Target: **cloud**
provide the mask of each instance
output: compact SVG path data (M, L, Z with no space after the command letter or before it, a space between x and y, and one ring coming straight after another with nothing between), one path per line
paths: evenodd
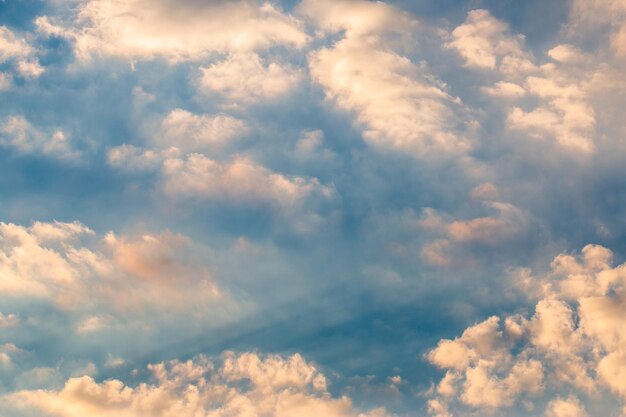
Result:
M356 37L390 31L401 32L416 25L416 21L408 14L393 5L382 2L377 2L357 0L344 0L336 1L324 0L320 1L310 0L304 0L298 6L298 11L303 15L314 21L320 29L330 32L346 31L346 37Z
M25 78L38 78L44 71L39 62L36 56L36 50L28 43L26 39L18 37L10 29L5 26L0 26L0 64L8 62L13 62L18 73ZM7 83L5 77L9 76L4 74L3 80L0 84Z
M594 110L588 102L582 85L578 82L571 83L564 74L558 71L552 71L546 70L548 76L538 77L527 77L525 84L528 92L541 100L544 100L544 104L530 111L525 111L519 107L514 107L509 114L507 121L512 129L521 130L533 136L552 136L564 147L588 153L594 151L593 137L596 123Z
M185 152L211 151L232 141L248 133L249 129L245 122L225 114L207 115L198 115L182 109L178 108L173 110L162 120L159 133L155 132L152 141L164 148L175 147Z
M137 173L156 170L161 167L165 160L179 157L192 153L201 153L214 154L230 149L233 143L250 133L250 127L243 121L223 113L213 114L196 114L180 108L175 108L166 115L157 120L149 123L145 130L147 149L129 144L118 145L107 150L107 162L111 166L129 173Z
M572 0L572 5L570 11L570 20L568 23L568 29L574 34L585 35L590 39L594 39L600 44L599 48L603 50L605 46L609 46L612 52L620 58L626 57L626 6L621 0L593 0L589 1L577 0ZM593 36L593 32L599 29L603 30L606 36Z
M364 139L373 145L405 152L422 157L430 152L458 153L467 150L469 146L468 140L454 130L453 126L459 123L453 109L459 103L445 91L444 84L438 81L421 66L415 64L406 57L394 52L391 42L384 38L389 31L411 30L415 23L396 8L385 4L356 1L336 2L304 2L300 9L327 30L345 29L344 37L334 43L332 47L323 48L310 54L309 65L312 79L324 87L328 99L333 100L341 110L355 113L358 125L363 128ZM395 17L393 28L387 30L385 24ZM330 13L338 8L343 14Z
M57 130L50 134L42 131L32 125L23 116L9 116L0 126L0 146L13 148L18 152L24 154L38 154L66 161L77 161L80 157L80 152L73 148L69 136L61 130Z
M521 71L533 71L532 56L523 49L524 37L520 35L514 36L508 36L508 26L501 21L496 19L486 10L478 9L469 12L465 22L453 30L449 39L445 44L446 48L455 49L464 58L466 66L481 69L498 70L506 74L516 74Z
M327 199L335 192L331 186L322 185L316 178L308 178L297 176L288 176L281 173L275 173L245 157L239 157L225 163L221 163L210 159L200 154L191 154L183 159L168 159L164 161L163 170L163 188L168 195L179 198L224 199L228 201L244 203L252 203L256 202L274 204L284 208L291 208L300 206L308 196L317 195Z
M266 100L270 100L286 94L300 82L301 76L300 71L289 66L276 62L263 63L259 55L252 53L237 53L229 56L226 60L217 62L201 69L202 74L199 81L200 86L204 93L209 94L213 93L221 96L230 102L246 104L256 103Z
M4 298L12 298L30 302L50 300L54 305L67 310L94 310L98 307L110 307L118 311L139 311L153 307L171 309L184 308L198 302L223 300L226 295L222 294L206 266L199 262L197 250L188 238L167 232L157 235L146 234L139 236L118 236L111 232L100 238L91 230L79 223L46 223L36 222L29 227L0 222L0 288ZM95 329L95 324L102 324L101 319L94 316L79 326L82 330ZM179 303L185 298L186 304Z
M300 162L313 161L320 162L324 161L329 162L335 161L338 157L336 153L324 147L325 135L322 130L316 129L318 130L306 130L302 131L300 137L296 143L293 150L289 154L296 160Z
M297 20L285 14L271 3L252 0L244 0L233 2L204 2L161 0L88 0L78 5L75 17L69 24L45 18L38 19L37 23L42 32L50 34L60 34L72 40L77 58L81 61L88 61L96 57L119 57L127 59L150 59L161 57L172 62L188 60L194 61L205 59L215 52L219 53L265 49L278 44L301 49L307 42L308 37L302 30Z
M586 417L587 414L584 408L576 397L570 397L565 399L561 398L558 398L550 402L547 407L545 415L548 417Z
M467 67L490 72L502 78L491 86L482 86L481 91L502 103L508 110L506 122L511 131L524 133L523 138L552 138L565 149L586 154L595 152L595 133L596 121L595 112L590 102L589 86L596 70L592 68L582 71L570 67L573 62L580 64L582 60L588 60L581 51L569 44L557 45L547 53L554 61L538 66L534 57L526 50L523 36L510 34L507 24L495 18L487 10L474 10L469 12L465 22L452 31L445 47L456 50L464 59Z
M137 173L154 170L161 166L164 159L171 157L178 157L181 153L179 149L175 147L168 148L163 150L159 149L145 149L133 145L125 144L111 148L107 152L107 162L110 166L128 173Z
M108 380L98 383L88 376L69 379L61 390L25 390L6 395L4 399L19 410L37 410L44 413L73 417L88 415L101 417L114 416L135 417L148 415L156 415L164 417L186 417L205 415L218 417L252 415L282 417L311 417L315 416L340 417L383 417L387 415L382 409L360 414L355 408L348 397L333 397L327 390L325 377L312 365L308 363L298 354L288 357L274 355L264 356L254 353L235 354L226 352L222 357L219 365L204 356L199 356L185 362L171 361L148 365L153 382L130 386L118 380Z
M13 327L17 325L20 321L18 316L14 314L6 314L0 313L0 329Z
M623 314L625 305L626 263L613 268L611 251L601 246L587 245L578 256L562 254L553 259L549 273L535 277L526 270L519 270L516 275L518 284L527 291L530 298L539 297L533 316L513 315L504 318L492 317L465 330L461 336L453 340L443 340L426 356L431 363L447 371L433 393L433 414L437 416L437 410L463 409L495 411L510 407L523 401L530 407L540 393L557 397L547 405L546 416L585 416L586 412L578 400L573 397L565 400L558 396L559 392L570 390L588 396L603 392L607 395L613 393L626 401L624 338Z
M417 227L431 235L433 239L428 241L422 246L421 253L422 259L433 266L458 266L468 262L467 255L460 256L472 247L495 248L518 241L528 234L530 223L529 215L519 208L512 204L490 199L498 196L498 190L492 184L486 183L475 188L471 193L471 197L479 202L485 209L495 213L487 216L477 217L466 220L453 219L448 216L443 215L432 209L424 209L422 217L416 223Z

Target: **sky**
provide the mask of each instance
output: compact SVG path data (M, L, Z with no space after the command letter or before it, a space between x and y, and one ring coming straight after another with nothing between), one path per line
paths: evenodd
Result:
M626 37L626 0L401 0L384 2L363 0L0 0L0 417L626 417Z

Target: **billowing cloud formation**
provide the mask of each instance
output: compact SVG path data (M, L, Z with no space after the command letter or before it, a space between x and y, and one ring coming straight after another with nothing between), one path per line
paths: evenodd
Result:
M9 147L23 154L37 154L59 159L64 160L72 160L77 161L80 157L80 152L73 148L70 139L67 134L60 130L57 130L50 134L43 132L27 121L24 117L18 116L10 116L2 123L0 123L0 146Z
M236 159L229 163L223 164L211 160L199 154L191 154L185 159L169 159L164 162L164 189L169 195L203 198L225 198L232 201L253 201L276 203L280 206L288 207L299 204L310 194L318 194L323 197L331 197L334 190L330 187L321 185L316 178L291 177L278 173L274 173L259 165L245 158Z
M273 356L263 356L253 353L236 354L226 352L218 365L204 356L200 356L185 362L173 361L148 365L154 382L129 386L118 380L109 380L98 383L88 376L69 379L61 391L22 391L6 396L4 400L21 409L34 409L49 415L57 415L61 417L82 417L86 415L97 417L117 416L134 417L146 416L177 417L207 416L218 417L234 416L285 417L307 417L311 416L342 417L383 417L387 415L382 409L360 414L353 406L349 398L344 396L335 399L328 393L326 379L314 366L308 363L298 354L289 357Z
M497 201L498 189L492 183L485 183L473 189L471 193L472 199L486 210L494 214L461 220L453 218L430 208L424 209L421 218L416 221L417 228L433 237L423 245L421 251L421 256L424 261L432 265L441 266L459 266L468 261L462 254L470 247L496 247L505 243L511 243L523 238L528 234L530 223L529 215L515 205L502 201Z
M356 113L358 123L362 126L364 139L376 146L394 149L415 155L422 156L432 151L457 153L468 148L469 142L452 128L458 123L454 111L455 99L446 92L443 83L436 81L427 71L393 50L393 42L385 37L391 32L412 31L417 23L394 7L381 2L349 1L330 2L326 1L304 1L300 7L302 12L317 22L324 29L331 32L344 31L344 37L331 46L312 53L310 57L310 69L313 79L324 87L328 98L334 100L341 109Z
M0 329L3 328L13 327L19 323L19 317L14 314L7 314L7 315L0 313Z
M153 140L165 148L173 146L185 152L209 151L241 136L248 132L248 128L244 122L233 117L223 114L213 115L197 115L182 109L174 109L164 118L160 127L161 134L156 133Z
M0 395L22 400L24 407L1 413L10 416L68 415L277 416L350 416L382 404L393 415L494 415L564 417L619 415L625 396L622 267L612 267L610 252L597 245L557 257L548 273L517 270L520 265L541 265L562 251L594 241L613 249L621 264L624 250L624 86L624 5L616 0L528 0L523 2L335 0L50 0L0 2L0 124L0 288ZM201 352L212 355L225 349L301 354L320 363L334 382L329 390L314 365L287 356L228 355L222 360L188 359ZM515 290L502 276L518 271Z
M10 29L5 26L0 26L0 65L9 62L13 62L16 70L22 76L28 78L35 78L41 75L44 71L39 62L36 56L36 50L26 40L15 35ZM2 88L2 85L6 86L9 81L9 75L4 73L0 73L0 91L7 88Z
M208 115L198 115L182 109L174 109L154 127L148 130L147 148L127 144L108 149L108 164L127 173L156 172L159 189L167 196L178 201L192 200L225 202L229 204L257 206L276 209L283 215L309 212L304 218L312 214L304 204L312 199L327 200L335 196L333 185L324 185L316 178L275 172L245 155L235 154L220 161L220 150L228 149L232 143L248 134L251 129L242 121L226 114ZM302 222L307 224L310 219Z
M212 52L248 51L280 44L295 47L303 47L307 41L307 36L294 18L284 14L270 2L263 3L253 0L244 0L233 2L203 2L160 0L90 0L79 4L75 19L66 25L51 23L49 19L41 17L37 22L41 32L59 35L72 39L78 60L88 60L96 56L114 56L132 59L147 59L162 57L170 61L206 59Z
M266 66L258 55L253 53L237 53L229 56L226 60L215 63L202 69L202 75L200 79L200 85L204 92L209 94L214 93L219 94L229 101L237 103L253 103L278 97L286 93L300 81L300 71L277 62L269 62Z
M612 267L612 251L600 246L587 245L578 256L563 254L556 256L547 275L533 277L528 270L521 270L516 274L518 285L525 289L530 297L539 297L534 314L528 318L522 315L514 315L503 318L492 317L465 330L461 336L453 340L442 340L428 355L428 361L447 372L434 390L430 406L432 414L439 416L454 415L454 410L470 409L494 412L524 401L529 408L540 394L557 395L547 406L546 416L586 416L586 411L577 398L561 399L558 393L572 391L591 398L602 392L612 393L626 401L626 385L623 380L626 373L624 329L623 317L626 311L626 264Z
M586 153L594 151L595 113L589 102L590 85L595 71L591 69L587 72L575 71L571 66L572 62L582 59L582 54L570 45L558 45L548 53L554 61L543 65L537 65L533 56L525 48L523 36L510 34L508 27L505 23L496 19L486 10L474 10L469 13L465 22L452 31L446 47L456 50L464 59L466 67L495 72L501 79L492 86L482 87L486 94L505 100L510 108L507 120L508 126L514 131L522 131L527 137L552 138L565 148ZM540 102L532 107L530 98Z
M219 300L223 297L208 271L195 257L192 242L186 237L166 232L159 235L120 236L110 233L99 239L92 230L77 222L71 223L54 222L50 223L35 222L29 227L4 223L0 223L0 288L3 298L24 301L49 300L61 308L72 310L93 310L102 304L123 311L144 310L152 307L175 308L183 298L188 304L193 298L197 301ZM3 317L3 321L11 320L11 316Z
M589 31L593 31L599 28L605 32L605 36L600 38L600 42L604 42L608 38L610 47L618 56L622 58L626 56L626 5L623 1L617 0L593 0L589 1L579 0L572 0L570 30L575 31L581 31L586 35Z
M522 70L530 70L534 69L530 54L523 50L524 36L508 36L508 28L506 24L496 19L486 10L474 10L469 12L465 22L452 31L451 38L445 45L446 47L456 49L464 59L466 66L493 70L497 69L506 74L515 74Z

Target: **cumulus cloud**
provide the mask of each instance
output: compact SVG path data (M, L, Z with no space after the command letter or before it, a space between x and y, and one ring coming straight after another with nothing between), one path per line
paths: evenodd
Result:
M6 314L0 313L0 329L5 328L7 328L15 326L19 323L19 317L15 314Z
M576 397L570 397L565 399L563 398L558 398L554 400L549 403L545 413L546 417L586 417L587 414L584 408Z
M337 156L334 152L324 147L325 135L323 131L318 129L319 130L306 130L302 131L300 137L296 143L293 150L289 154L298 161L302 162L309 161L315 161L319 162L324 161L330 162L335 160Z
M492 85L481 87L482 91L498 100L507 100L503 103L508 109L507 123L512 132L522 132L526 138L552 138L563 148L588 154L595 150L595 131L596 123L595 112L590 103L589 84L596 70L580 71L572 68L571 64L585 59L584 54L574 46L567 44L557 45L548 52L553 61L540 65L526 49L523 36L511 34L507 24L495 18L487 10L475 10L469 12L465 22L452 31L445 45L459 53L468 67L493 73L501 78Z
M573 0L570 13L569 30L575 33L578 32L588 36L590 32L600 29L605 32L604 36L597 37L598 43L609 45L613 53L622 59L626 54L626 5L621 0L592 0L588 1L578 0ZM606 39L610 42L605 43Z
M327 391L325 376L313 365L307 362L298 354L288 357L274 355L264 356L254 353L235 354L226 352L218 363L202 355L182 363L176 360L149 365L148 368L152 375L152 382L130 386L119 380L107 380L99 383L87 376L69 379L61 390L25 390L6 395L3 399L19 410L31 410L68 417L81 417L87 414L101 417L122 415L128 417L155 415L166 417L189 417L203 415L219 417L253 415L264 417L306 417L310 416L345 417L383 417L387 415L382 409L361 413L357 411L348 396L334 397Z
M237 53L229 56L226 60L217 62L201 69L202 74L199 81L200 86L205 93L209 94L213 93L222 96L230 102L246 104L255 103L265 100L277 98L289 92L301 79L300 71L287 65L276 62L263 63L258 54L252 53Z
M493 212L492 215L472 218L465 220L454 219L449 216L431 209L425 209L421 218L416 223L419 229L423 230L432 235L434 239L424 244L421 251L422 259L428 263L437 266L451 266L459 262L455 259L460 251L471 246L494 247L513 242L523 237L527 234L530 222L528 214L521 209L512 204L490 199L498 196L497 188L490 183L486 183L474 189L471 194L486 210Z
M9 116L0 126L0 146L13 148L18 152L24 154L39 154L62 160L77 161L80 157L80 152L74 148L68 135L61 130L57 130L50 134L42 131L30 123L23 116Z
M157 305L175 309L189 304L180 304L183 298L189 303L211 300L218 301L224 297L205 265L201 263L192 243L187 237L166 232L159 235L118 236L111 232L99 239L92 230L77 222L71 223L54 222L50 223L35 222L29 227L12 224L0 223L0 286L2 297L23 300L49 300L59 307L70 310L93 309L102 303L121 311L139 310ZM85 331L96 329L103 324L100 318L92 318L78 326ZM12 319L3 315L3 321Z
M329 99L335 102L340 109L355 113L358 125L362 127L365 140L376 146L398 150L421 156L433 151L458 153L468 149L470 142L452 128L459 123L454 110L456 100L447 93L442 83L437 81L426 69L394 51L391 42L386 40L385 35L392 31L411 31L415 22L393 6L382 3L359 1L321 2L304 1L300 10L329 32L344 31L344 37L331 46L311 53L309 63L312 78L324 88ZM393 20L393 26L386 25Z
M244 154L232 153L234 142L248 134L251 129L243 121L224 114L210 115L199 115L180 109L175 109L146 131L150 136L146 141L146 148L127 144L110 148L107 152L107 161L110 166L130 174L153 174L157 189L170 199L177 202L192 201L204 203L210 201L242 207L246 206L274 210L281 215L290 215L297 229L304 231L323 220L308 203L330 201L336 194L333 184L323 184L315 177L288 174L274 171ZM319 148L321 138L313 138L308 145L302 143L296 154L304 158L306 152L311 157L332 157L332 153Z
M161 122L160 133L156 132L151 140L162 148L175 147L184 152L210 151L220 147L248 133L249 129L245 122L225 114L207 115L198 115L182 109L178 108L171 111Z
M71 38L78 60L87 61L97 56L133 59L149 59L161 57L173 62L184 60L199 60L209 57L213 53L218 53L264 49L276 45L284 45L297 48L303 47L307 42L308 37L302 30L297 20L285 14L272 3L253 0L244 0L233 2L203 2L160 0L89 0L78 5L75 17L71 22L56 22L43 16L37 20L38 27L44 33Z
M236 202L257 202L275 204L284 208L296 207L303 203L308 196L318 195L325 199L332 196L334 192L333 188L322 184L315 178L308 178L297 176L290 176L280 173L275 173L245 157L236 158L229 162L221 163L210 159L200 154L191 154L183 159L169 159L164 161L163 172L163 187L166 193L175 197L192 197L204 199L224 199Z
M503 318L492 317L483 322L470 327L459 337L453 340L443 340L426 356L431 363L445 370L446 374L433 392L433 415L445 415L441 410L462 409L497 411L530 400L535 396L544 392L555 397L546 407L546 416L586 416L586 411L575 397L564 399L558 396L560 392L570 390L589 396L604 391L607 396L611 392L626 401L624 338L624 290L626 282L626 263L613 268L611 251L600 246L587 245L579 255L561 254L555 258L548 273L535 277L527 270L519 270L516 275L518 284L527 290L530 297L539 298L532 316L514 315Z
M44 71L39 62L36 56L36 49L30 45L26 39L19 37L6 26L0 26L0 63L13 62L15 66L15 70L22 76L28 78L35 78L40 76ZM8 75L3 73L3 77L0 77L0 85L8 83L7 79ZM4 89L0 87L0 90Z
M107 163L112 167L128 173L137 173L153 171L159 168L164 160L168 158L176 158L181 155L181 151L177 147L172 147L165 149L147 149L127 144L111 148L107 152Z
M533 70L534 66L531 55L524 50L524 37L520 35L514 36L509 36L507 24L496 19L486 10L478 9L469 12L465 22L453 30L444 46L448 48L457 50L464 59L467 66L483 69L498 70L506 74L516 74L521 71Z

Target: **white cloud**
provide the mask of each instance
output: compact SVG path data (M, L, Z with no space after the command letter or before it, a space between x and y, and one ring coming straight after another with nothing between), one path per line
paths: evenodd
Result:
M153 171L161 167L164 161L171 158L179 158L184 155L195 152L213 153L226 148L234 141L248 134L250 130L246 123L229 115L223 114L208 115L204 114L195 114L183 109L176 108L145 130L150 148L143 148L128 144L120 145L107 150L107 162L111 166L129 173Z
M555 258L548 273L535 278L524 269L517 272L518 281L531 297L539 297L534 314L528 318L521 315L508 316L504 320L494 317L469 328L459 337L453 340L442 340L428 355L429 361L447 372L435 391L433 400L440 404L439 409L482 409L494 411L521 403L532 404L533 396L543 393L558 396L546 406L546 417L571 416L576 417L587 415L579 401L573 397L566 399L558 397L559 392L566 390L595 396L603 390L606 396L612 392L626 402L626 356L624 352L626 328L623 321L625 310L626 264L612 267L612 254L608 249L588 244L579 256L561 254Z
M17 325L20 321L18 316L15 314L6 314L6 315L0 312L0 329L13 327Z
M11 343L6 343L1 345L0 346L0 369L4 368L4 370L8 370L12 368L14 364L13 363L13 356L23 352L23 350L19 348L15 345Z
M129 173L134 173L154 170L160 167L164 159L170 157L178 157L181 153L179 149L174 147L165 150L155 149L146 149L126 144L109 149L107 152L107 163L113 167Z
M148 365L155 382L129 386L118 380L108 380L98 383L88 376L69 379L61 390L25 390L7 395L3 399L20 410L31 410L59 414L65 417L82 417L86 415L104 417L114 416L135 417L150 415L165 417L189 417L201 415L215 417L240 416L303 417L383 417L387 415L382 409L359 414L347 396L334 397L327 391L325 377L312 365L308 363L298 354L288 357L272 355L264 357L254 353L225 353L219 366L202 355L186 362L174 361Z
M421 229L431 234L435 238L428 241L422 246L421 253L422 259L433 266L445 267L450 266L459 266L468 261L467 255L461 256L467 249L473 246L495 247L516 241L527 233L530 222L528 214L523 210L509 203L490 200L494 197L497 197L498 191L493 184L487 183L475 188L470 194L472 198L479 201L484 208L494 213L491 215L462 220L446 218L433 209L425 209L422 218L415 224Z
M566 63L574 63L579 62L585 59L584 53L581 50L574 46L569 44L560 44L553 48L548 51L549 56L556 61Z
M504 81L500 81L489 87L482 87L482 91L489 95L498 97L507 98L520 98L526 94L526 90L519 85L514 83Z
M231 102L249 104L279 97L287 93L298 84L301 78L300 71L278 62L269 62L264 64L259 56L253 53L237 53L231 55L226 59L201 69L202 73L199 83L204 92L208 94L213 93L219 94Z
M507 203L490 201L484 204L488 207L498 212L497 216L481 217L469 220L463 221L458 220L451 223L447 226L449 235L454 241L461 242L476 242L488 244L494 244L503 240L507 240L519 235L524 232L527 220L525 215L519 208Z
M469 12L465 22L453 30L448 41L445 46L451 49L455 49L464 59L467 66L481 69L496 70L513 75L521 72L532 71L534 67L531 56L523 49L524 37L520 35L514 36L508 36L508 26L501 21L494 18L488 11L479 9Z
M303 15L313 20L323 31L334 32L347 31L346 37L356 37L378 32L393 31L401 32L417 25L416 21L410 16L392 5L380 1L346 0L303 0L298 7L298 11Z
M549 50L548 55L555 61L536 66L534 57L525 49L523 36L510 34L508 26L485 10L470 11L465 22L452 31L446 46L457 51L465 60L467 66L492 72L502 78L491 86L482 86L481 91L497 100L506 100L504 104L508 110L507 125L514 132L522 132L526 138L552 138L565 149L588 154L595 150L594 140L596 123L595 112L590 103L588 91L590 82L594 75L594 71L582 71L570 65L586 60L584 54L573 45L561 44Z
M290 154L297 160L302 162L307 161L334 161L338 156L332 151L324 147L324 142L325 136L323 130L305 130L301 132L300 139L297 141L293 150Z
M46 133L33 126L23 116L10 116L0 126L0 146L13 148L19 152L25 154L40 154L54 158L64 160L75 161L80 159L80 152L73 148L70 139L67 134L60 130L57 130L52 133Z
M533 136L552 136L564 147L588 153L595 150L593 138L596 123L594 110L587 100L583 85L569 80L556 71L549 71L549 67L543 67L548 69L546 76L540 77L531 76L526 79L525 84L527 91L542 100L543 104L530 111L525 111L519 107L514 107L509 114L507 120L511 128L522 130Z
M245 157L238 157L229 162L221 163L210 159L200 154L191 154L183 159L168 159L164 161L163 170L163 187L166 193L174 197L194 197L204 199L224 199L234 202L257 202L275 204L283 208L292 208L300 206L309 195L318 195L324 198L331 197L334 193L333 187L323 185L315 178L308 178L296 176L288 176L281 173L275 173Z
M178 108L173 110L162 120L159 132L155 132L151 141L163 148L175 147L184 152L210 151L220 147L248 133L250 128L242 121L226 114L208 115L198 115L182 109Z
M0 91L4 91L8 90L12 87L13 83L13 80L11 74L4 72L0 72Z
M110 232L103 237L96 236L94 232L79 223L44 223L36 222L30 227L0 223L0 291L3 297L25 300L49 300L59 307L70 310L87 310L102 306L118 311L141 311L155 306L172 310L183 309L198 303L205 304L210 300L216 303L229 302L229 297L220 290L207 268L200 260L203 251L185 236L165 232L158 235L146 234L139 236L118 236ZM76 329L83 333L96 330L106 324L107 318L90 315L77 325Z
M36 50L23 38L18 37L9 29L5 26L0 26L0 63L11 62L15 62L15 68L20 75L27 78L37 78L45 71L40 65L36 55ZM0 80L4 83L8 81L3 76Z
M549 403L546 409L545 417L587 417L587 414L584 408L578 399L574 397L570 397L566 399L561 398L557 398Z
M600 49L604 49L607 45L612 52L620 58L626 57L626 4L621 0L572 0L572 4L570 10L570 20L568 23L569 29L575 37L576 34L588 35L598 29L609 32L607 37L601 36L598 41Z
M47 18L40 18L37 22L41 32L62 35L73 39L75 52L79 60L87 61L96 56L115 56L130 59L148 59L162 57L170 61L205 59L215 52L248 51L267 48L279 44L298 48L306 45L307 37L297 20L285 14L271 3L252 0L243 0L231 2L199 2L166 0L89 0L79 4L74 21L68 25L54 24Z
M406 152L414 155L423 156L431 151L444 152L462 152L470 146L466 139L455 133L454 126L458 122L452 109L457 101L446 93L440 83L422 67L415 64L405 57L393 51L392 43L385 40L385 35L392 31L411 31L415 23L394 7L383 4L359 1L344 1L340 2L305 2L300 8L324 28L335 31L345 29L344 37L331 47L324 48L310 54L309 62L312 78L324 87L328 98L334 101L343 110L355 113L358 124L363 127L365 140L374 145ZM391 21L394 25L388 30L386 24ZM343 11L339 15L332 11Z

